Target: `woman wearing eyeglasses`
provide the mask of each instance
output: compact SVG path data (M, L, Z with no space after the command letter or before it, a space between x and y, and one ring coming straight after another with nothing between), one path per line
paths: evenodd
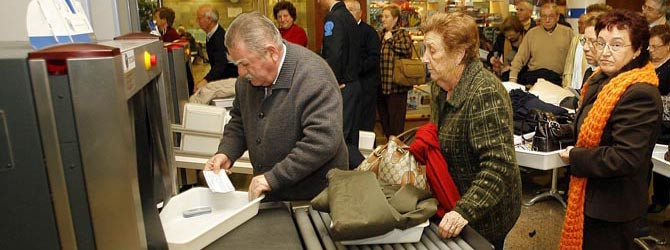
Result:
M649 61L648 47L650 35L647 21L637 13L626 10L615 10L602 17L595 26L597 37L595 48L598 52L599 68L589 79L582 88L580 106L576 115L573 132L577 137L576 147L569 147L560 154L561 158L571 165L570 171L571 177L569 192L569 199L560 244L560 249L632 249L637 222L647 208L647 198L648 180L652 167L651 156L658 134L661 119L662 105L658 87L658 80L653 65Z

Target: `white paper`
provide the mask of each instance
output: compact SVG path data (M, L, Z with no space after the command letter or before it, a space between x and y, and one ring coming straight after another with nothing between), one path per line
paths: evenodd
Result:
M30 42L34 48L39 48L58 43L86 42L90 42L89 34L93 33L92 28L83 8L78 0L32 0L28 5L26 13L26 26Z
M55 2L48 0L38 0L34 3L36 3L46 23L38 22L35 24L42 25L51 33L55 36L70 36L70 32L68 28L67 24L61 15L61 6L59 2ZM34 20L27 20L28 22L32 22ZM37 17L33 17L33 19L38 19ZM30 34L30 28L29 30L29 36Z
M235 189L227 175L222 169L218 174L217 174L212 171L203 171L203 174L209 187L212 192L225 193L235 191Z

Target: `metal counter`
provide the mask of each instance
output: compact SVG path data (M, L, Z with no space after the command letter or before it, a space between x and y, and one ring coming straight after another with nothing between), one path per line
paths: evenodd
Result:
M414 243L374 245L356 245L346 246L332 240L326 225L330 224L330 216L326 213L319 212L308 206L295 206L291 209L283 203L263 203L257 216L251 219L211 244L204 249L252 249L256 250L273 249L300 249L317 250L324 249L331 250L352 249L350 250L364 249L433 250L437 249L446 250L494 249L489 242L470 227L466 226L459 237L448 239L438 238L437 225L433 222L425 228L420 242Z

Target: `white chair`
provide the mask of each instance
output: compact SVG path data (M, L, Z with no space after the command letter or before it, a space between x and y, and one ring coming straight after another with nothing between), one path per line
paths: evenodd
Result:
M178 168L196 169L200 170L211 156L217 152L220 141L222 137L225 125L229 122L230 118L228 111L224 108L213 106L192 103L188 103L184 106L183 125L172 124L172 132L181 134L181 143L175 148L175 156ZM252 174L252 166L248 161L248 157L246 153L242 158L235 162L232 171L236 173Z
M205 154L211 156L217 151L220 140L222 136L225 124L229 121L230 117L224 108L206 105L187 103L184 108L184 114L182 126L183 130L180 151Z

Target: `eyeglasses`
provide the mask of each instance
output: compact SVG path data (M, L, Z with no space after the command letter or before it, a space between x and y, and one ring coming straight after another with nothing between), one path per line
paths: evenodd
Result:
M648 48L650 50L656 50L663 47L667 46L669 44L665 44L661 45L649 45Z
M580 44L583 46L593 46L596 42L597 41L590 39L585 38L587 37L581 37L579 40Z
M617 52L626 47L632 46L632 44L625 45L620 43L608 44L606 42L602 41L597 41L595 44L595 48L598 50L604 51L605 47L609 47L611 52Z
M552 14L550 15L540 15L540 18L543 19L554 19L558 17L557 15Z
M642 10L647 11L656 11L657 9L652 7L645 4L643 5L642 6Z

